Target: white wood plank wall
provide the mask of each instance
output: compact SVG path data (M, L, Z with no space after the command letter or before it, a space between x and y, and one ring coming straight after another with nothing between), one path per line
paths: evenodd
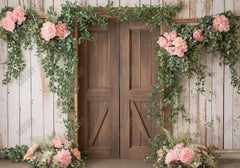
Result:
M25 61L27 65L25 69L18 80L14 80L6 86L0 85L0 147L9 147L18 144L26 144L31 145L36 137L40 137L40 140L54 132L61 135L64 131L64 127L62 121L62 116L56 105L57 96L50 92L48 86L48 82L42 69L40 63L40 59L35 56L36 49L29 51L23 51ZM177 123L173 128L174 136L182 132L189 129L193 137L210 146L222 149L240 149L240 97L230 83L230 73L227 67L219 67L218 63L218 59L214 58L210 55L205 59L207 66L206 91L204 94L199 94L195 89L195 79L188 80L186 77L183 83L184 92L182 97L186 110L186 114L191 118L192 122L187 124L180 116ZM177 18L190 18L201 17L205 15L213 15L228 10L233 10L235 14L240 15L240 0L182 0L184 4L184 8L177 16ZM60 4L64 3L64 0L0 0L0 8L7 6L17 7L15 6L29 7L33 8L39 13L45 13L49 6L53 6L59 14L61 10ZM158 5L159 0L113 0L116 6L120 5L134 7L135 5L140 6L144 4ZM81 6L85 6L89 5L96 6L105 6L108 0L72 0ZM7 45L0 39L0 63L5 61L7 57ZM176 4L180 0L160 0L160 4ZM0 68L0 80L3 79L6 67L1 65ZM240 73L240 63L238 67Z

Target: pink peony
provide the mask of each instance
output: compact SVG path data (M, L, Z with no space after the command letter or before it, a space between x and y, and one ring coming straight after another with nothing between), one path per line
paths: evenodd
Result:
M182 143L178 144L172 149L179 151L180 151L184 148L184 144Z
M158 43L160 47L167 47L167 42L168 42L166 38L162 37L159 37L159 40L156 42Z
M52 140L52 144L53 144L55 148L62 148L63 147L62 142L60 138L55 138Z
M60 163L60 167L62 168L66 168L71 162L72 157L71 156L70 152L67 150L62 149L62 150L57 153L54 158L54 161Z
M164 37L169 40L174 40L177 36L177 35L176 31L171 31L173 32L168 32L170 33L166 32L164 33Z
M170 150L166 156L165 161L166 164L170 164L170 163L179 161L179 152L176 150Z
M4 29L9 31L12 32L13 32L13 31L15 28L15 23L12 19L8 17L5 17L1 19L1 24Z
M204 36L202 34L203 29L195 29L193 33L193 36L194 40L202 42L204 40Z
M19 8L15 8L12 13L12 17L15 22L18 22L18 25L22 24L22 22L26 20L26 17L24 17L24 10L22 8L18 7Z
M34 145L30 148L28 150L24 157L24 160L29 160L34 152L35 152L38 147L39 149L39 145L36 144Z
M158 150L157 154L159 159L163 159L162 158L164 154L163 150L161 149L159 150Z
M223 31L226 32L230 30L229 19L227 18L223 15L217 15L214 20L213 23L213 27L216 31L223 32Z
M41 29L41 37L47 41L48 41L56 36L56 31L55 24L52 24L54 23L47 21L49 22L46 22L44 23L42 28Z
M71 32L67 30L66 24L61 22L60 20L58 23L58 25L56 25L56 35L61 39L65 39L70 33Z
M191 164L193 162L194 156L194 151L189 148L185 148L180 152L179 157L181 162L185 164Z
M186 41L181 37L177 37L177 35L176 31L173 31L168 33L169 32L164 33L164 37L159 37L158 43L160 47L165 48L170 55L176 55L180 57L183 57L184 55L184 51L185 53L188 49Z
M72 151L73 154L76 159L81 160L81 154L79 150L77 149L79 148L74 148Z
M13 12L9 11L6 12L6 17L13 19Z

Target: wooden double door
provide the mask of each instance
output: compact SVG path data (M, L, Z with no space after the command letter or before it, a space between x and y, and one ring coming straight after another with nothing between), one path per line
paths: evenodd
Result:
M151 123L147 117L147 110L145 106L148 102L148 98L152 86L156 77L156 66L154 62L156 56L154 52L156 45L156 41L160 31L158 27L151 33L144 23L133 22L121 23L109 19L106 31L94 26L90 28L91 35L96 38L97 43L91 42L87 42L79 46L79 56L80 60L79 65L79 82L80 86L79 95L79 119L81 127L79 130L79 145L82 150L88 150L90 153L90 158L142 158L150 152L151 148L149 141L150 138L156 135L157 131L155 122Z

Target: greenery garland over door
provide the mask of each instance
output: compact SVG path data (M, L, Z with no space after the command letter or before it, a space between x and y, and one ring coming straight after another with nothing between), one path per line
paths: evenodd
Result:
M159 65L157 78L158 82L156 86L153 86L153 92L150 97L152 104L148 106L149 114L149 118L156 117L157 121L157 125L162 126L162 114L167 107L171 107L171 116L167 119L171 122L176 122L176 118L180 112L185 117L184 112L184 108L181 104L180 97L182 90L180 83L182 77L186 75L191 79L195 74L198 78L197 85L199 91L204 91L205 67L203 60L204 55L201 50L206 50L215 53L220 53L220 64L224 64L229 66L232 76L232 85L237 88L240 93L240 78L235 69L235 65L239 59L240 53L238 46L237 31L239 27L236 22L237 18L230 12L222 13L219 17L223 16L228 19L229 31L215 29L213 25L215 17L211 16L207 16L200 20L198 25L174 24L171 19L183 6L181 3L174 7L168 5L161 7L160 5L156 7L150 6L136 7L133 11L126 7L113 8L113 3L107 4L107 15L115 17L120 21L135 20L146 22L152 29L157 25L165 24L171 25L178 42L172 45L177 47L181 44L186 43L183 51L177 53L173 53L172 46L164 46L159 43L161 48L157 50L158 56L156 60ZM43 68L49 81L50 90L58 95L58 104L64 114L70 114L77 118L76 113L73 108L72 94L77 92L77 88L74 82L75 74L75 66L78 61L75 51L75 42L83 43L86 40L94 40L91 36L88 30L88 25L99 25L105 29L107 19L101 11L97 11L91 6L81 10L77 5L67 1L62 7L61 15L58 17L51 7L48 12L49 16L46 20L44 24L37 18L37 14L30 9L26 9L24 16L19 15L13 16L11 12L16 9L7 7L3 9L0 15L0 20L4 19L4 28L0 26L0 37L8 43L8 61L2 64L7 64L7 70L3 84L9 83L12 78L18 78L25 65L22 56L20 47L23 43L26 48L31 48L31 39L37 46L37 55L41 57ZM167 143L167 139L159 130L159 134L153 141L153 153L147 158L156 160L156 151L163 145ZM78 128L78 126L71 117L64 120L65 125L68 130L67 134L69 139L73 139ZM197 40L193 38L194 31L200 31L199 33L203 35L204 40ZM74 26L77 26L80 33L79 39L74 39ZM43 35L51 29L52 36L48 35ZM56 34L57 25L60 29L60 34ZM159 94L161 102L156 98ZM162 38L168 38L166 33ZM60 60L63 60L63 65L60 65ZM172 35L172 32L167 35Z

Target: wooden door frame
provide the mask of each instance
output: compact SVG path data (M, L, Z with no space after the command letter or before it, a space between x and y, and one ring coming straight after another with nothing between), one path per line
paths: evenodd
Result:
M171 114L171 109L169 105L164 112L163 115L163 124L165 127L167 129L171 131L172 131L172 126L173 126L171 122L168 122L168 118ZM239 155L240 153L240 149L223 149L221 150L216 150L216 152L223 154L229 154L233 156L234 158L234 155ZM178 23L196 23L202 18L189 18L185 19L172 19L173 22ZM73 100L73 105L75 112L76 110L76 114L77 118L79 115L78 98L78 93L74 94L73 92L72 96ZM95 7L95 10L101 12L101 15L106 17L108 19L113 18L111 19L115 19L118 17L113 17L107 14L108 8ZM77 63L75 67L75 76L74 80L76 88L78 85L78 69L79 63ZM162 24L161 26L160 24L160 30L159 34L163 34L164 32L169 31L170 27ZM74 37L77 39L79 38L79 32L77 24L75 22L74 29ZM74 115L69 114L68 117L74 121L74 124L78 124L78 117L77 119ZM77 41L76 39L75 46L75 52L77 53L76 56L79 57L78 39ZM77 130L75 134L77 136L76 137L73 144L78 145L78 138L79 134ZM38 15L39 18L43 18L43 19L48 17L48 15L44 14ZM131 6L130 10L134 10L136 8L132 7ZM80 7L80 9L85 9L85 7ZM124 10L124 9L125 8L121 9ZM118 8L113 8L116 9Z

